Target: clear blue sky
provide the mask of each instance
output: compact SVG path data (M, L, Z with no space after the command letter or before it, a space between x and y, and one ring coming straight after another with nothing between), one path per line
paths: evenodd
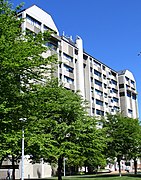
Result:
M84 48L86 52L93 56L107 65L116 71L121 70L128 69L133 73L137 83L138 99L139 109L141 118L141 110L140 112L141 104L141 56L138 56L138 54L141 50L141 0L22 0L11 0L10 2L15 6L22 2L26 2L25 3L24 9L34 4L38 6L49 13L53 18L59 30L61 36L63 31L64 31L66 35L73 36L73 40L78 34L83 40Z

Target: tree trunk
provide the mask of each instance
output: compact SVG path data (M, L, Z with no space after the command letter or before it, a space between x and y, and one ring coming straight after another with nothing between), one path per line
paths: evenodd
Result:
M4 157L3 156L0 160L0 168L2 166L3 160L6 158Z
M117 160L119 168L119 175L121 178L121 167L120 162L121 160L118 156Z
M137 174L137 161L135 157L134 162L134 174Z
M12 175L12 180L15 180L15 158L13 154L12 156L12 170L13 168Z
M88 165L88 174L93 174L93 167L90 165Z
M62 176L63 164L63 157L59 157L58 160L58 180L62 180Z

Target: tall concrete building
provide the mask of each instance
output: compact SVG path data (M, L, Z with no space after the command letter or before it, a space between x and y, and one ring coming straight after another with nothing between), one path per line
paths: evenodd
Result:
M127 70L119 71L114 70L107 65L98 60L83 50L83 40L78 35L74 41L71 37L66 37L64 34L61 36L51 16L46 12L41 9L35 5L34 5L24 10L19 13L19 17L25 19L22 25L22 29L27 31L36 33L41 32L48 30L52 30L55 32L51 39L52 41L46 45L51 49L43 56L47 56L55 53L58 55L58 59L63 63L58 64L58 68L56 72L56 76L63 82L65 88L70 89L75 92L79 89L81 96L89 102L89 109L88 111L91 116L105 116L106 112L113 113L120 111L126 116L133 118L138 118L138 110L137 97L136 82L131 72ZM42 165L33 168L32 172L26 172L25 177L36 178L38 177L38 170L40 170L40 177L44 178L51 175L51 171L46 175L44 171L45 165ZM21 177L17 175L17 178ZM31 166L26 166L31 168Z
M41 9L35 5L34 5L23 11L18 15L26 20L25 21L22 26L23 30L27 30L36 33L45 31L49 29L54 31L55 33L52 37L52 42L47 44L51 49L50 54L57 53L59 61L63 62L58 67L56 75L64 84L65 88L75 91L79 90L81 95L89 102L89 114L93 116L97 116L101 115L104 116L106 112L113 113L120 111L126 116L134 118L138 118L138 111L137 98L136 83L132 73L127 70L120 71L118 72L98 60L83 50L83 40L78 35L74 41L71 37L67 37L63 34L61 37L57 28L51 16L46 12Z
M118 72L119 88L120 104L121 110L124 115L132 118L137 118L138 116L138 111L137 98L136 83L132 73L131 72L127 70L123 70Z

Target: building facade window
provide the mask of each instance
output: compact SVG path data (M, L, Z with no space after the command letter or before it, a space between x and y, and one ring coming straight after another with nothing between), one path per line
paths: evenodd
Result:
M108 104L109 103L105 102L105 107L108 108Z
M132 80L131 79L131 84L135 85L134 84L136 83Z
M86 68L86 64L83 64L83 68L85 69Z
M103 102L97 99L96 100L96 104L102 106L103 106Z
M26 15L26 19L28 23L40 29L41 29L41 22L40 22L28 15Z
M111 88L110 93L113 93L113 90Z
M112 92L116 94L118 93L118 90L114 88L112 88Z
M63 67L62 66L61 62L59 65L59 68Z
M136 94L132 93L132 99L136 100Z
M64 65L65 70L71 73L73 73L73 70L75 70L71 67L65 64Z
M117 103L118 103L119 99L114 97L113 96L113 101Z
M100 68L101 66L102 65L98 62L94 60L94 65Z
M84 54L83 55L83 59L86 60L88 59L88 56Z
M91 88L91 92L93 93L94 92L94 88L92 86Z
M128 109L128 113L131 114L134 112L130 109Z
M125 76L126 81L129 81L129 78Z
M63 58L67 60L68 61L73 62L73 58L70 56L64 53L63 54Z
M95 84L101 87L102 87L102 82L95 79Z
M62 74L59 74L59 78L62 79Z
M57 45L51 42L46 42L46 44L45 45L51 49L56 51L57 49Z
M116 111L119 111L119 107L115 106L112 108Z
M64 77L64 81L70 84L73 84L74 80L72 78L65 76Z
M77 54L78 56L78 50L76 49L74 51L76 56Z
M124 88L124 84L119 84L119 88Z
M101 77L101 73L98 71L94 69L94 74L98 76L99 77Z
M107 98L107 93L104 93L104 98Z
M116 77L116 73L112 71L111 70L111 74L115 77Z
M103 74L103 79L106 79L106 75Z
M112 79L111 78L111 83L117 86L117 81L116 81Z
M96 113L95 112L95 109L93 107L92 109L92 114Z
M125 92L120 92L120 97L125 96Z
M103 94L103 92L99 90L95 89L95 93L100 96L104 95Z
M104 116L104 111L103 111L96 109L96 114L99 115Z
M107 84L104 83L104 88L106 89L107 88Z
M131 92L127 90L127 96L130 97L131 97Z

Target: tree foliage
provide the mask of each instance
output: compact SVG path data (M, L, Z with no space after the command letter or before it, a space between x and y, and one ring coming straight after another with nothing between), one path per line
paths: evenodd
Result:
M35 36L30 35L22 31L21 27L23 20L17 17L17 14L20 8L20 6L13 10L11 5L8 1L0 0L0 156L1 160L9 155L16 158L20 156L21 138L21 130L24 123L18 120L21 118L27 118L28 122L30 114L30 110L28 107L28 94L32 87L32 84L39 80L43 79L43 73L45 70L48 74L52 69L47 67L56 61L56 57L54 56L46 58L43 57L42 54L47 52L47 47L43 45L47 42L43 39L47 40L50 36L50 32L36 34ZM25 125L29 123L27 122ZM14 173L13 176L14 179Z
M92 173L97 170L98 166L100 167L104 167L106 164L106 159L104 153L104 149L106 148L106 144L107 140L105 137L106 137L105 130L97 127L98 121L99 120L95 117L87 117L87 118L82 120L81 123L81 130L79 138L79 142L81 149L81 155L83 156L84 160L83 162L82 159L80 164L81 164L87 168L88 169L88 173Z
M103 126L105 129L107 133L107 137L109 137L110 141L108 142L107 157L112 159L117 158L117 161L119 165L119 173L121 173L120 164L120 162L122 159L129 160L134 156L138 154L138 149L140 145L140 125L138 119L134 119L127 117L125 117L121 114L116 114L114 115L108 114L103 124Z
M105 165L105 159L103 154L106 142L104 129L96 129L97 121L95 118L89 117L86 111L87 104L77 92L76 93L66 89L57 83L58 81L51 80L44 86L35 86L31 95L31 99L30 110L34 116L30 120L30 130L28 130L29 134L27 134L27 153L32 155L33 162L38 160L41 158L48 162L54 162L58 164L58 179L61 179L63 167L63 159L67 157L67 163L69 167L74 166L79 166L96 167L99 165Z
M85 118L86 114L84 107L85 102L83 100L78 94L66 89L61 86L59 86L57 81L51 81L47 85L42 87L40 86L36 87L37 89L31 94L34 96L35 102L34 107L36 107L36 112L37 112L35 121L36 125L32 126L30 132L33 132L33 134L30 134L28 142L29 152L33 155L33 159L38 159L42 157L44 160L52 162L58 162L58 174L61 179L61 174L63 162L63 158L67 157L69 159L73 159L77 160L75 156L80 156L80 148L76 142L77 138L79 135L81 127L80 128L81 121Z

